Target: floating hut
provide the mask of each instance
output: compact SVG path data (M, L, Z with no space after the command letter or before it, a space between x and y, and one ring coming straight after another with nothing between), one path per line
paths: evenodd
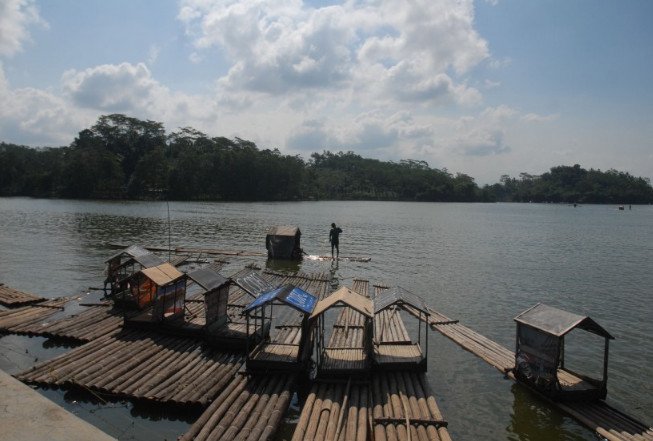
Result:
M260 337L261 341L251 352L248 346L246 363L248 372L265 371L283 371L287 372L307 370L312 352L309 328L309 317L312 313L317 303L317 297L293 285L286 285L264 293L242 310L246 317L247 329L249 342L250 323L252 322L254 331ZM271 336L270 331L272 327L273 309L275 305L281 310L277 317L283 319L282 323L274 328L275 334ZM298 319L288 308L299 313Z
M205 332L209 333L213 330L218 329L226 325L228 319L227 310L229 293L230 281L213 268L205 267L188 273L188 278L194 282L199 286L204 298L205 316Z
M149 268L160 265L164 263L164 259L137 245L131 245L110 257L106 262L106 272L107 276L104 282L105 286L111 285L111 294L116 294L127 289L127 285L129 278L142 269Z
M373 321L374 315L372 300L355 292L346 287L342 287L329 296L319 301L310 317L310 322L316 347L317 377L326 376L331 377L335 376L366 375L369 371L373 348ZM328 345L325 344L325 324L327 311L338 307L345 308L332 325L333 331Z
M517 324L516 335L516 347L514 372L517 379L541 393L553 399L562 401L604 399L607 394L607 377L609 340L614 339L606 330L589 317L575 314L539 303L520 314L514 319ZM565 367L565 336L575 329L580 329L604 338L603 363L603 374L600 380L573 371Z
M374 368L381 370L404 370L427 371L428 341L428 327L422 333L422 322L427 323L430 314L423 299L401 287L397 286L380 292L375 296L373 302L375 319L374 342ZM399 309L408 309L412 310L411 315L415 315L418 322L417 327L417 336L410 336L399 315Z
M303 253L300 244L301 232L297 226L274 226L269 229L266 236L266 247L268 254L268 258L273 259L300 260Z
M130 324L143 323L152 323L169 322L179 320L183 322L185 306L186 284L186 276L169 263L164 263L155 267L143 269L129 279L129 290L122 291L120 301L125 308L134 309L141 313L127 313L124 320Z

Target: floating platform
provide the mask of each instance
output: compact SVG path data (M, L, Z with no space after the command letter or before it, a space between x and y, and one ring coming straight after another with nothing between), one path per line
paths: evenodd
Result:
M39 303L10 310L0 311L0 332L12 333L14 328L19 329L39 323L46 318L50 317L63 311L65 304L71 299L66 297L44 301Z
M542 395L537 394L552 404L604 438L610 441L653 441L653 428L614 408L602 400L571 402L564 403L550 400ZM490 364L512 380L517 381L512 371L515 360L514 352L485 337L438 312L429 308L431 315L429 321L430 327L450 339L458 345ZM565 377L569 383L576 380Z
M27 292L20 291L0 283L0 305L12 308L40 302L48 300L44 298Z

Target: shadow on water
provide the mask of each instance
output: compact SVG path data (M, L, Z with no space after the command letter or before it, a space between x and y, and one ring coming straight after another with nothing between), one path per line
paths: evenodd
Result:
M572 423L571 419L567 417L546 401L540 398L523 386L514 383L511 387L511 392L514 398L510 424L507 429L510 435L507 437L511 440L532 441L565 440L569 441L580 440L587 440L587 431L577 424Z
M266 264L266 269L270 270L283 272L292 273L300 271L301 265L301 260L299 261L279 259L267 259Z

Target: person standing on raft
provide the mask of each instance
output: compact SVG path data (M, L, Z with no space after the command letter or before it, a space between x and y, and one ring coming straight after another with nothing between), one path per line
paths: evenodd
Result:
M339 236L342 232L341 228L337 227L335 223L331 223L331 229L329 234L330 244L331 242L332 260L334 257L334 247L336 251L336 258L339 257Z

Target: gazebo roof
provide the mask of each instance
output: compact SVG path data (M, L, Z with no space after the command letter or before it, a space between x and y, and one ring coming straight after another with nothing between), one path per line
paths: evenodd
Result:
M211 291L227 283L230 281L217 271L209 267L204 267L188 273L188 277L202 287L206 292Z
M267 235L278 236L288 236L295 237L298 233L302 234L297 226L273 226L268 229Z
M307 315L312 314L317 302L317 297L299 288L292 285L286 285L261 294L254 301L244 308L243 312L246 313L252 310L273 302L276 300L281 302Z
M422 298L399 286L396 286L383 291L375 297L373 302L375 314L393 305L408 305L424 313L428 316L429 312L425 302Z
M140 246L136 245L132 245L118 252L105 261L108 262L118 257L123 255L127 255L132 257L136 257L148 254L151 254L151 252Z
M163 286L184 276L184 274L182 273L169 263L163 263L163 264L150 268L144 269L140 272L151 280L158 286Z
M362 314L370 318L373 318L373 304L371 300L353 291L346 287L342 287L327 297L319 301L312 313L310 319L313 319L322 314L331 307L339 303L350 307Z
M527 325L534 328L557 337L560 337L565 335L575 328L579 328L587 331L610 339L615 339L605 329L589 317L575 314L539 303L520 314L514 318L517 323Z

